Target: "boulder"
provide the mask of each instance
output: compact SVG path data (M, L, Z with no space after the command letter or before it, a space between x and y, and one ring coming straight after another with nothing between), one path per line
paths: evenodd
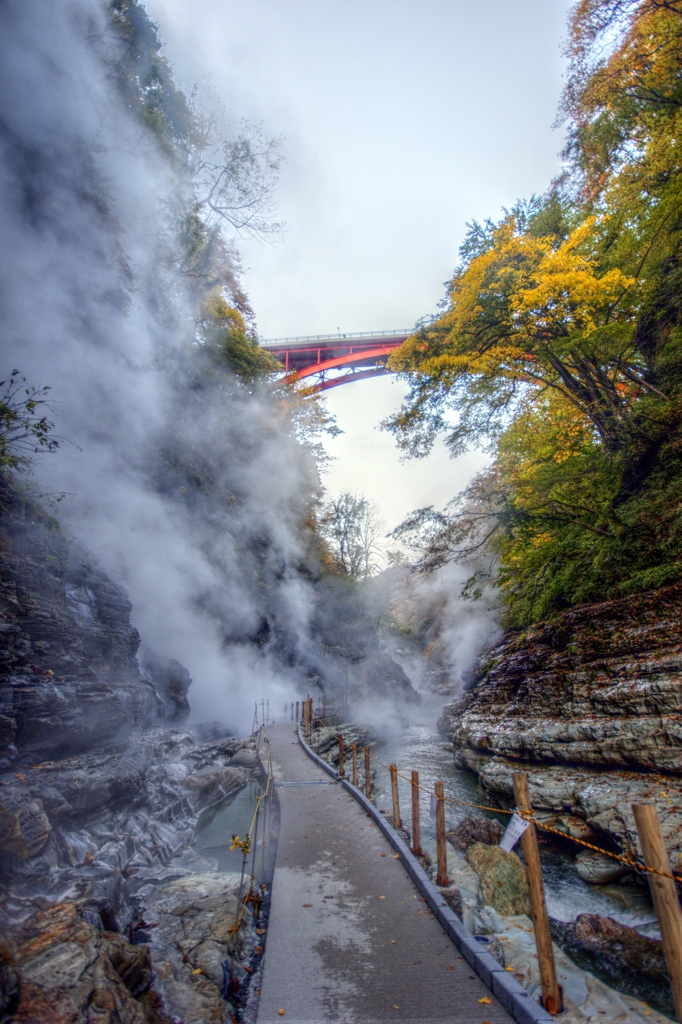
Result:
M610 918L592 914L580 914L575 921L563 922L550 920L553 940L583 969L591 972L617 990L643 1000L674 1018L674 1005L661 942L644 935Z
M233 928L240 912L240 873L206 873L188 874L159 886L149 895L148 908L158 926L150 933L151 951L159 983L158 987L165 1007L174 1019L180 1019L186 1024L229 1024L233 1008L223 995L238 1003L240 991L252 968L248 960L249 952L256 944L256 925L250 903L244 907L242 928L235 934Z
M17 1024L45 1022L52 1024L91 1024L95 1021L119 1022L123 1024L149 1024L150 1019L139 1002L135 1000L110 959L108 945L100 931L84 919L75 903L68 901L50 905L36 913L19 927L12 935L20 981L20 994L14 1018ZM130 957L137 955L134 947L130 947ZM129 946L122 938L121 946Z
M499 847L477 842L468 847L465 855L467 861L479 878L484 903L503 915L529 914L528 889L524 867L516 854L503 851Z
M0 805L0 851L24 859L34 857L44 848L50 837L51 827L40 800L23 799L17 793L10 790Z
M594 851L584 850L577 854L575 861L576 870L582 879L590 884L599 885L607 884L621 878L631 870L625 865L614 859Z
M257 767L259 763L258 755L252 750L247 747L243 747L232 756L229 761L229 766L239 766L251 768Z
M611 918L593 914L579 914L575 921L566 926L576 943L583 951L591 953L603 961L608 960L625 969L634 970L655 979L667 979L667 970L661 941L640 934L635 930L617 922Z
M248 782L249 772L244 768L227 766L218 768L206 768L184 778L182 786L192 794L197 808L204 808L235 793Z
M502 835L504 830L501 824L495 820L476 815L469 815L461 820L455 827L446 833L446 839L456 848L462 851L466 851L468 847L477 842L489 845L497 845Z

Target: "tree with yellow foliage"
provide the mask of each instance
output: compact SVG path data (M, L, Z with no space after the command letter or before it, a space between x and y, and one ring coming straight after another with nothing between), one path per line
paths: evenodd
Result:
M390 364L409 384L408 400L387 425L407 455L425 455L440 432L455 455L472 445L487 445L494 455L494 464L442 513L419 509L398 532L421 546L423 567L430 568L452 558L478 560L476 578L488 572L505 594L509 621L519 623L573 603L662 583L682 576L682 180L680 161L682 101L682 0L580 0L573 9L569 45L571 71L561 111L569 120L565 172L542 199L518 204L498 223L470 224L442 314L421 326L391 358Z

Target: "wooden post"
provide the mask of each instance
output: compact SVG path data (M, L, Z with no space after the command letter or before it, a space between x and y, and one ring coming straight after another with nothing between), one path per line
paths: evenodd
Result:
M365 794L367 799L371 799L371 777L370 754L370 750L369 746L365 746L364 750L365 758Z
M393 818L393 824L395 828L400 828L402 825L402 821L400 816L398 783L397 774L397 768L395 764L391 764L390 768L392 796Z
M682 1022L682 915L675 880L657 874L647 873L652 900L661 930L663 950L670 979L677 1019ZM655 805L651 803L633 805L633 811L642 847L645 866L671 874L670 860L665 846Z
M352 783L354 787L358 788L358 780L357 757L357 743L353 743L351 748L352 750Z
M344 778L344 742L342 734L338 734L339 758L339 777Z
M535 826L531 823L521 836L521 841L529 890L531 912L534 928L537 953L542 985L544 1007L552 1016L562 1011L562 998L556 975L550 926L546 908L539 850ZM532 813L526 773L516 772L512 774L515 800L517 809L528 814Z
M412 798L412 851L415 856L421 856L422 852L420 841L419 797L419 776L418 772L413 770L411 774Z
M437 867L436 884L439 886L448 886L446 842L445 835L445 818L443 785L442 781L436 781L435 785L436 805L436 826L437 848Z

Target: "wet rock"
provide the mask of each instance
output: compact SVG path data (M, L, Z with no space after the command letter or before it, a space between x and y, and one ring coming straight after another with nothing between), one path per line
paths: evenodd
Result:
M461 820L455 827L446 833L446 839L456 848L464 852L474 843L483 843L489 845L497 845L502 835L504 830L501 824L495 820L474 815L469 815Z
M162 707L159 712L160 720L171 722L182 722L188 717L190 710L187 694L192 681L189 671L178 661L160 656L146 647L142 647L138 656L142 675L147 677L154 687L162 702Z
M259 762L258 756L254 750L244 747L236 752L230 759L228 763L230 767L235 766L241 766L251 768L256 767Z
M479 879L484 903L503 915L523 914L529 912L528 892L525 870L517 855L512 852L508 853L497 847L476 842L466 850L466 860L476 873Z
M181 665L160 658L154 672L158 687L149 674L141 674L136 659L140 636L130 623L131 604L126 594L83 552L78 550L41 506L19 493L3 478L0 482L0 624L0 761L9 764L18 755L23 761L57 757L108 743L134 728L180 717L186 708L185 691L189 677Z
M608 984L625 993L643 999L666 1012L674 1014L670 984L661 942L646 936L610 918L592 914L580 914L574 922L551 921L552 937L570 957L583 969L591 971Z
M637 998L615 990L593 973L576 965L577 956L571 960L555 942L554 955L557 977L563 989L565 1012L556 1020L574 1024L602 1021L608 1024L668 1024L671 1016L664 1016L655 1009L657 1002L642 994ZM532 923L528 917L520 915L506 920L504 948L506 966L512 968L512 975L520 982L532 999L537 1000L541 997L541 985L539 965Z
M245 784L249 777L248 769L230 766L218 768L206 768L183 779L183 788L191 793L197 808L204 808L235 793Z
M18 970L13 950L5 939L0 938L0 1022L4 1020L15 1012L19 1003L20 991L20 983Z
M629 868L616 860L593 851L585 850L577 854L575 861L575 866L578 873L583 880L594 885L603 885L617 880L629 872Z
M2 794L3 798L0 802L0 852L25 859L35 856L44 848L50 837L51 825L44 811L40 800L22 799L20 795L11 791Z
M84 920L73 901L50 906L36 913L12 934L17 966L21 981L20 999L13 1018L16 1024L36 1024L48 1021L52 1024L92 1024L96 1021L126 1024L149 1024L149 1020L142 1007L129 992L108 954L107 944L98 930Z
M193 873L158 887L147 898L148 913L153 913L156 926L151 934L150 946L159 981L158 989L167 1012L189 1024L209 1022L228 1023L233 1007L223 999L222 992L236 996L247 975L248 960L242 960L255 943L255 925L250 903L243 908L239 897L240 875L235 873ZM237 933L233 929L241 911L243 918L242 926Z
M503 643L487 654L479 669L475 688L446 709L441 723L457 747L481 751L486 755L563 764L601 766L682 772L682 688L679 683L682 666L682 586L678 585L622 599L572 608L552 621L540 622L521 633L507 634Z
M133 997L138 998L150 988L153 978L151 958L149 947L144 944L132 944L126 941L122 935L114 932L103 932L103 940L107 955L119 976Z
M579 914L575 921L561 924L561 933L568 938L583 951L603 960L607 960L623 969L634 970L653 979L661 980L668 977L661 941L640 934L635 930L617 922L611 918L593 914Z
M642 852L632 810L632 803L655 802L665 843L670 856L673 870L682 872L682 806L676 781L670 777L630 772L599 772L581 767L524 765L528 776L530 799L539 821L554 824L556 817L565 824L556 826L568 835L574 834L603 848L630 856L641 856ZM468 751L458 751L455 760L477 772L481 782L487 790L505 804L514 804L512 774L519 769L518 763L507 759L480 757Z

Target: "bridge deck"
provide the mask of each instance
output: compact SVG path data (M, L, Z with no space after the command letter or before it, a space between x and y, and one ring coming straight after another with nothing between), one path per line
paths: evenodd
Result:
M426 907L384 836L353 798L311 761L297 742L293 724L268 728L281 808L281 823L264 965L258 1024L316 1024L322 1022L374 1024L414 1020L422 1024L500 1024L513 1021L466 963ZM312 785L286 786L286 782L306 782Z

